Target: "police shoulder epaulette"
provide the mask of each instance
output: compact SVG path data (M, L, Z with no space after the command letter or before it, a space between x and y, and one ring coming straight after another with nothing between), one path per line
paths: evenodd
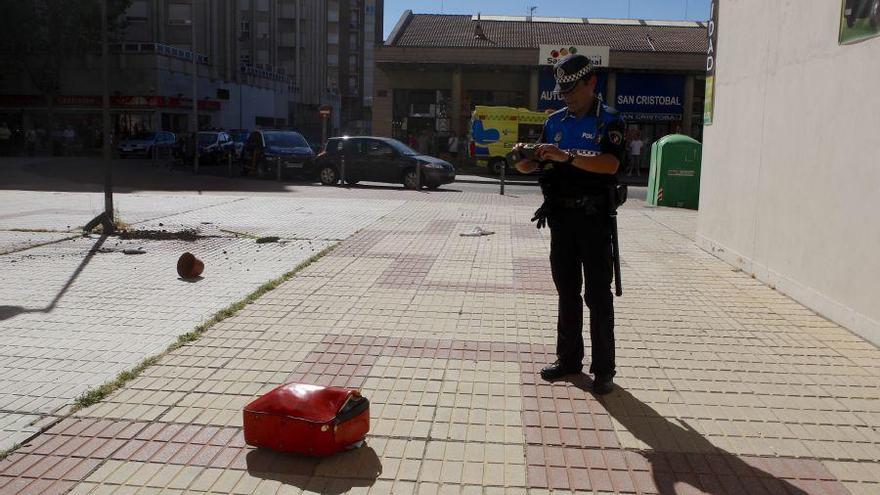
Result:
M567 107L564 107L552 113L548 116L548 119L553 118L563 118L567 111Z
M618 110L612 107L605 105L604 110L607 114L611 115L615 115L615 116L619 114Z

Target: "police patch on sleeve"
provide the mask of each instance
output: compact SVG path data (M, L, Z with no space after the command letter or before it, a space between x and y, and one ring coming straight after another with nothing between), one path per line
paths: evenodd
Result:
M621 144L623 140L623 136L621 132L614 130L616 131L610 131L609 134L609 139L612 144L616 146Z
M561 142L563 135L561 131L558 131L554 136L554 142L558 143Z

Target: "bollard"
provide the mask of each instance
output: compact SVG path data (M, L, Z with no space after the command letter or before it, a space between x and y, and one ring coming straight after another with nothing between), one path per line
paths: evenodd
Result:
M501 161L500 178L500 195L504 195L505 193L505 187L506 167L506 163L505 161Z
M154 146L151 147L151 151L152 167L155 168L159 165L157 164L158 160L158 147L154 145Z
M279 159L277 162L276 160L276 165L277 181L281 182L282 178L282 163Z
M233 155L231 152L227 154L228 177L231 178L232 176L232 161L233 163L232 156Z
M420 192L422 188L421 184L422 168L422 163L421 161L417 161L416 170L416 190Z
M346 162L344 154L341 158L340 163L340 169L341 175L340 179L341 181L341 185L345 186L347 185L346 178L345 169L346 171Z

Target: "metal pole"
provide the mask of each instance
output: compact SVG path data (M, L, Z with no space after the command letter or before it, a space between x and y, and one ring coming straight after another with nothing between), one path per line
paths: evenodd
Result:
M232 178L232 170L233 156L233 152L229 152L227 155L228 169L228 177Z
M416 189L417 191L421 191L422 186L421 182L422 168L422 162L418 160L416 167Z
M505 189L506 167L506 163L505 161L501 161L500 178L500 195L504 195L505 193Z
M102 50L102 75L103 95L102 99L103 153L103 158L105 165L105 186L104 190L105 196L105 234L110 234L113 229L114 223L112 168L110 134L110 109L109 82L109 61L107 7L108 0L103 0L101 4Z
M191 53L193 61L192 90L192 102L193 106L192 111L192 122L191 126L193 143L194 160L193 164L194 168L194 174L198 174L199 164L199 147L197 138L198 126L198 92L197 88L198 80L198 64L196 48L197 37L196 36L196 2L193 0L191 11Z

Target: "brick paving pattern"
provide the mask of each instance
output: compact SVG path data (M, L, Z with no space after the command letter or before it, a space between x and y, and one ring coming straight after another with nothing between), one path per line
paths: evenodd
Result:
M616 300L619 375L615 392L600 399L589 394L587 376L549 384L539 378L538 369L554 359L555 297L548 270L549 233L525 228L538 198L400 193L406 202L368 225L331 253L189 345L176 350L106 400L56 424L0 464L0 493L365 493L548 494L553 493L880 494L880 350L693 246L695 212L647 208L634 201L621 212L625 296ZM366 447L322 460L257 451L243 444L240 408L255 397L288 380L360 387L371 401L372 430ZM328 199L380 198L379 192L328 190ZM497 233L479 239L458 236L476 225Z

